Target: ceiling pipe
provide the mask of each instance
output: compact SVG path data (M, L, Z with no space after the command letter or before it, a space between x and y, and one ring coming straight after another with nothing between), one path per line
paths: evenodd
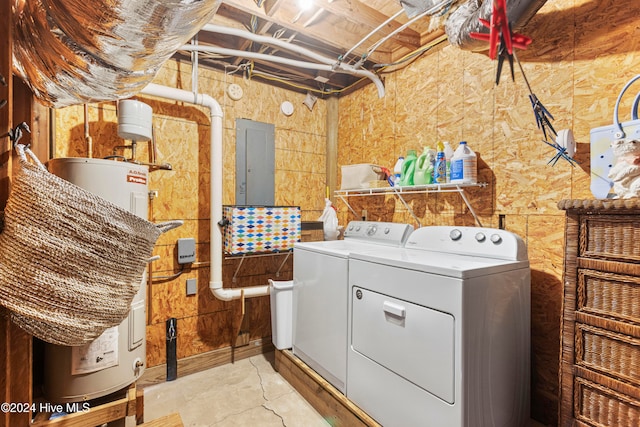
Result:
M391 22L398 18L405 11L402 9L392 16L390 17L376 28L364 37L342 56L344 60L345 59L367 40L383 28L387 26Z
M269 285L255 286L240 288L224 288L222 278L222 231L219 225L222 221L223 157L223 146L222 142L223 130L223 112L218 102L212 97L208 95L159 85L153 83L146 86L140 93L144 94L202 106L210 109L211 127L210 150L210 172L211 176L210 185L210 279L209 288L216 298L225 301L229 301L237 299L269 295Z
M263 36L242 30L210 24L206 24L201 31L205 31L245 38L260 43L273 45L302 55L319 62L319 64L310 62L295 60L287 58L251 52L202 45L196 46L201 52L217 53L222 55L237 56L279 63L301 68L343 73L368 78L373 82L378 90L378 95L381 99L385 94L384 85L378 76L373 72L346 64L337 64L335 59L329 58L311 51L307 49L273 37ZM190 51L197 48L190 45L185 45L180 50Z
M422 18L427 15L431 15L445 7L451 4L454 0L444 0L439 3L424 11L416 15L411 18L404 24L396 29L386 36L382 38L368 49L365 55L361 58L359 62L363 61L380 47L384 43L389 39L394 36L398 33L402 31L414 22Z
M246 58L255 59L283 64L301 68L341 73L342 73L370 79L374 84L378 90L378 94L379 98L384 97L385 93L384 85L378 76L374 73L370 71L362 69L357 69L352 66L346 64L342 64L337 67L331 65L308 62L270 55L257 53L216 47L214 46L199 46L185 45L179 50L188 51L196 49L202 52L212 53L230 56L238 56Z
M307 57L321 63L329 65L333 64L335 60L322 55L300 46L296 45L284 40L269 36L265 36L257 34L244 30L212 24L205 24L201 30L202 31L228 35L248 39L260 43L280 47Z

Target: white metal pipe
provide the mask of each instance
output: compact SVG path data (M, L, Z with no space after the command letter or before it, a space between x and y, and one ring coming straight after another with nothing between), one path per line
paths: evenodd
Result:
M389 18L368 34L357 43L348 51L342 56L346 60L348 56L356 49L372 36L389 23L393 21L403 13L405 9L400 9L397 13Z
M223 288L222 273L222 234L219 224L222 220L223 158L223 146L222 142L223 128L223 111L218 102L212 96L154 84L149 84L140 92L144 94L203 106L209 108L211 117L210 164L211 181L210 186L210 263L211 270L209 288L217 299L228 301L243 297L247 298L268 295L270 290L268 285L228 289Z
M205 24L201 30L204 31L240 37L261 43L280 47L287 50L298 53L316 61L329 65L334 63L336 59L329 58L312 51L303 47L295 45L287 41L272 37L259 35L248 31L211 24Z
M358 69L348 64L328 65L296 60L287 58L253 52L235 50L213 46L208 46L198 45L200 46L184 45L181 50L189 51L197 49L203 52L214 53L222 55L237 56L279 63L296 67L355 75L356 76L369 78L375 85L378 90L378 94L380 98L384 97L385 91L384 85L378 76L373 72L363 69Z
M398 33L402 31L414 22L428 14L432 14L446 5L451 3L453 0L444 0L438 4L427 10L420 13L409 20L404 24L396 29L386 36L382 38L367 50L366 56L370 56L375 50L389 39L394 36Z

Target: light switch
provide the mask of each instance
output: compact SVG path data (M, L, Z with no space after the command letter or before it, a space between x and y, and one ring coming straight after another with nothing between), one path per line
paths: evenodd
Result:
M191 278L186 280L186 295L188 296L192 296L197 294L197 283L195 278Z

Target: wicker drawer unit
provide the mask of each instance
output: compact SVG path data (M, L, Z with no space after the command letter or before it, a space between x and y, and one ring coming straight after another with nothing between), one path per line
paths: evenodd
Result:
M640 426L640 199L624 200L562 200L558 205L566 214L563 304L561 334L560 389L559 425L603 427Z

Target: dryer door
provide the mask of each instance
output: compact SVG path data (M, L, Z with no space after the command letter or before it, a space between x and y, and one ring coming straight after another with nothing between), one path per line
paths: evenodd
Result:
M449 403L454 404L454 317L449 314L359 287L352 287L352 349L428 392Z

